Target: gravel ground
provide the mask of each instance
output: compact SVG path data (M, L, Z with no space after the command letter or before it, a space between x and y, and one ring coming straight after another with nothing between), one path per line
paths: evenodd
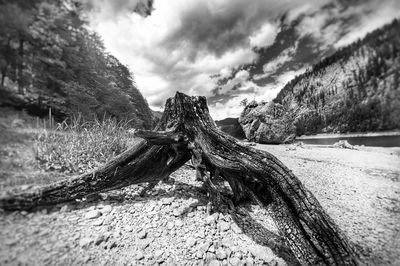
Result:
M207 198L199 182L194 181L195 175L194 171L185 167L173 174L167 183L161 183L151 189L141 186L132 186L72 204L58 206L29 213L24 212L0 213L0 265L210 265L296 265L295 261L280 237L268 213L251 203L238 207L234 213L223 206L221 211L209 216L206 212ZM373 265L400 265L400 208L399 199L400 189L399 180L400 168L398 151L390 149L365 149L361 151L329 148L257 145L256 148L265 149L280 158L316 196L323 206L363 253L363 262ZM143 196L139 196L144 188L148 192Z
M361 251L365 263L371 265L400 265L400 148L384 148L362 147L358 150L318 147L310 145L302 147L287 146L257 145L257 148L263 149L275 155L294 172L305 185L317 198L321 204L334 219Z

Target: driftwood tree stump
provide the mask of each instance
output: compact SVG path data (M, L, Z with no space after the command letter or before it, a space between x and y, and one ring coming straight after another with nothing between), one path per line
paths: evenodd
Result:
M74 200L91 194L145 182L155 182L167 177L192 158L197 172L196 176L203 180L214 201L219 202L220 196L217 188L212 179L219 176L228 182L237 200L251 194L258 202L270 211L280 232L302 265L357 265L356 253L348 239L323 209L311 192L307 190L295 175L275 157L267 152L242 145L235 139L221 132L216 126L209 113L205 97L190 97L178 92L175 97L167 100L164 114L155 131L137 131L136 135L144 139L132 148L93 172L76 177L72 179L41 187L33 191L9 194L0 198L0 207L6 210L20 210Z

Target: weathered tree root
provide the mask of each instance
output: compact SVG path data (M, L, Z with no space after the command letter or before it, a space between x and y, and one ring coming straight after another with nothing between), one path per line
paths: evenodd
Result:
M155 182L168 176L192 158L197 172L197 177L205 182L205 186L218 205L218 188L212 182L213 176L219 175L229 183L235 196L235 202L252 195L263 206L269 209L281 234L285 239L300 263L304 265L358 265L357 256L350 242L334 222L323 209L315 197L303 185L286 166L271 154L241 144L233 138L222 133L216 126L209 114L205 97L190 97L178 92L174 98L168 99L165 111L156 131L137 131L136 135L146 139L94 172L77 177L73 179L46 186L28 193L11 194L0 198L0 207L6 210L16 210L27 209L41 205L48 205L76 199L92 193L100 192L142 182ZM206 172L212 173L208 177Z

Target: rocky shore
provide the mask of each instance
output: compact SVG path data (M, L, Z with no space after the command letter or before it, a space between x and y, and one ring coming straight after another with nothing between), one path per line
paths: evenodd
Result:
M223 205L217 213L208 216L206 210L207 198L199 182L195 181L195 171L185 167L173 174L168 182L159 184L153 188L146 185L129 187L90 198L83 201L30 212L0 213L0 265L7 265L282 265L296 265L296 261L279 236L273 221L266 211L252 203L239 206L232 210ZM398 151L393 149L378 149L352 150L333 148L318 148L310 146L279 145L257 145L256 148L267 150L275 155L289 167L316 196L323 206L356 245L362 255L362 261L371 265L400 265L400 206L399 202L400 190L399 178L400 168Z

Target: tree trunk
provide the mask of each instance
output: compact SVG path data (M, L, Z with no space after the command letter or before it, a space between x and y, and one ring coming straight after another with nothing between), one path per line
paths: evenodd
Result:
M1 79L0 87L3 88L4 88L4 83L6 75L7 66L6 66L2 68L1 73L2 74Z
M23 55L24 57L23 49L24 41L21 37L19 40L18 59L18 77L18 93L20 94L24 94L23 81Z
M137 131L136 135L146 139L94 172L69 180L50 185L32 192L11 195L1 198L0 206L8 210L25 209L41 205L46 205L74 199L93 193L121 187L136 183L156 181L166 177L185 163L191 158L197 171L197 175L202 179L212 195L219 197L219 193L211 180L218 175L229 183L237 201L251 194L260 204L269 209L280 232L300 262L305 265L357 265L356 254L347 238L323 209L311 192L306 189L296 176L273 155L241 144L235 139L219 130L209 114L205 97L190 97L178 92L175 97L167 100L165 111L157 127L157 132L147 131Z

